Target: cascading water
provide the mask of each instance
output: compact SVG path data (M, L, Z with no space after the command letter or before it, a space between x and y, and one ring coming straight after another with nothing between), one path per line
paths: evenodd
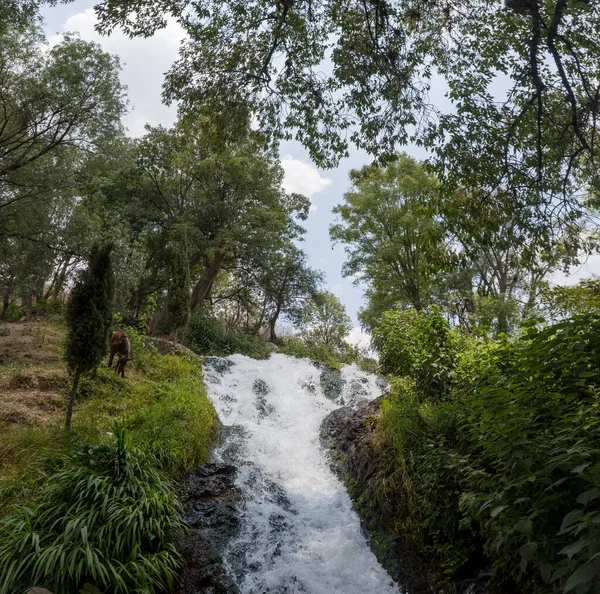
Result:
M209 358L205 362L207 390L225 427L226 438L215 454L217 460L235 464L238 468L236 484L243 498L239 531L224 553L224 563L243 594L398 594L398 588L377 561L361 531L360 523L344 486L330 470L326 454L319 444L319 431L322 420L331 411L343 405L353 405L379 396L384 388L375 376L365 374L355 366L345 366L340 377L315 367L310 361L274 353L269 360L258 361L238 354L225 359Z

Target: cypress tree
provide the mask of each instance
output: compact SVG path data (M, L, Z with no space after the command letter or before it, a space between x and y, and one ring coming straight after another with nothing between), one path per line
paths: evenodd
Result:
M65 357L70 371L73 377L73 382L68 405L65 428L69 431L79 381L82 375L96 370L106 353L108 348L110 331L112 326L115 283L111 257L112 245L95 245L90 255L88 267L80 273L69 300L66 312L66 317L69 328L66 344Z

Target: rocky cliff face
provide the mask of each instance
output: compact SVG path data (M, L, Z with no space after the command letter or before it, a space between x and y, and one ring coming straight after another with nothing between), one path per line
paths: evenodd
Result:
M399 502L394 493L387 493L380 488L387 471L381 451L374 444L376 424L379 416L383 396L356 409L346 407L335 410L323 421L320 438L323 446L329 450L332 468L346 483L372 548L379 561L396 581L410 594L487 594L490 576L485 571L476 577L452 583L445 583L434 561L418 555L410 544L402 539L402 535L395 532L390 521Z

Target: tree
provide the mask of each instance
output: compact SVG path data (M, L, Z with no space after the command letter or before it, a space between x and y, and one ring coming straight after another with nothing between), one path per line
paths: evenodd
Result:
M94 372L107 352L113 315L113 304L115 288L111 257L112 245L100 246L96 245L92 251L87 268L81 271L70 296L66 312L66 318L69 329L66 341L65 356L69 370L74 376L67 411L65 427L69 431L79 382L82 374Z
M91 152L97 150L102 141L122 132L121 117L125 110L125 91L119 80L120 67L118 58L103 52L98 44L87 42L73 36L67 36L48 51L39 28L32 25L25 29L10 28L3 35L0 30L0 182L18 188L21 184L13 174L62 147L76 146ZM0 208L12 200L9 194L0 204Z
M293 244L289 244L283 250L272 253L265 260L258 282L260 289L264 295L265 314L269 330L269 339L272 341L277 339L276 332L276 325L282 313L292 320L299 318L306 303L317 291L319 286L323 281L323 273L307 266L305 253L297 248Z
M447 194L462 186L480 191L482 199L501 188L520 191L519 199L537 208L536 221L563 219L581 206L578 187L598 179L600 46L596 41L600 15L599 2L498 0L467 0L458 4L444 1L354 0L347 2L271 2L263 0L104 0L96 7L104 32L120 26L129 34L147 36L166 24L166 14L177 16L188 31L179 58L168 75L165 91L166 99L181 101L184 108L207 105L255 113L263 129L278 139L294 137L305 144L316 162L330 166L347 153L349 141L375 155L388 155L409 141L426 145L433 153L437 171ZM433 106L429 95L433 87L447 89L445 105Z
M306 338L310 342L336 348L343 348L345 344L345 338L352 328L352 322L340 300L332 292L324 291L315 293L309 301L304 309L302 317L298 322Z
M411 306L419 311L432 302L437 277L447 262L448 254L442 223L435 213L435 203L437 184L436 179L427 174L421 164L405 154L401 154L396 161L384 167L368 166L350 172L353 188L344 195L344 203L335 207L332 211L337 214L339 222L329 227L332 241L344 243L347 256L342 275L354 277L356 283L366 283L370 286L367 292L368 304L361 316L368 326L386 310L398 306L404 307Z
M285 241L300 237L304 232L298 221L307 218L309 202L304 196L288 194L282 189L283 171L276 160L265 148L261 135L248 129L235 138L217 127L208 117L180 121L174 129L151 128L139 144L138 165L132 175L137 176L135 208L143 211L149 234L155 244L151 266L156 270L168 270L174 230L185 220L188 237L188 262L192 283L190 306L192 310L203 306L220 271L225 267L234 267L241 255L280 248Z

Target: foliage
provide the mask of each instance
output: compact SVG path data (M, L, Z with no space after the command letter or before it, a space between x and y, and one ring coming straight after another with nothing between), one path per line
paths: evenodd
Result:
M493 552L494 568L497 574L518 579L530 564L546 583L558 584L566 592L593 592L600 581L600 564L595 556L600 545L600 479L600 444L598 440L600 421L598 405L600 322L595 314L575 317L546 328L530 328L517 351L508 375L501 374L491 378L470 400L469 432L476 454L465 473L470 487L462 496L461 506L466 516L478 522L486 539L487 551Z
M368 358L360 348L348 343L343 343L343 345L336 347L322 343L304 340L301 336L296 335L286 337L278 340L277 342L279 353L300 358L306 358L323 363L334 369L340 369L343 364L351 364L356 363L365 371L374 373L377 369L377 363L373 360Z
M267 358L270 352L268 348L257 336L240 334L230 330L225 330L219 321L204 308L195 312L192 316L186 332L186 345L198 354L223 356L238 353L259 359Z
M384 168L371 165L349 172L353 188L344 195L344 203L333 208L333 212L337 214L339 222L330 227L330 235L333 241L343 243L348 257L343 269L343 275L354 277L356 283L365 282L369 285L367 313L363 311L362 316L376 319L384 311L394 307L411 305L419 310L431 302L434 293L433 284L448 257L442 224L434 215L436 179L426 173L422 165L405 154L400 154L397 159Z
M593 312L597 313L600 308L600 279L594 278L581 280L577 285L571 286L565 286L557 285L551 286L547 284L542 290L541 301L541 309L545 312L547 316L554 319L589 312Z
M599 53L595 38L600 16L598 3L557 0L541 3L466 0L459 7L448 3L392 0L273 4L264 0L187 0L104 0L97 8L102 31L122 27L127 34L146 36L165 26L167 13L178 17L188 33L166 83L166 97L185 105L256 117L260 126L276 138L297 139L308 148L312 158L322 165L333 165L347 153L349 141L383 158L410 141L430 148L448 196L459 186L475 190L483 201L498 189L519 190L519 203L534 209L526 214L530 224L538 226L546 219L558 220L581 207L577 186L597 179L598 127L597 89ZM443 105L432 105L431 92L447 88Z
M107 351L113 318L113 302L115 288L111 257L112 245L95 246L90 257L88 269L82 270L71 294L66 311L66 320L69 327L65 350L65 358L72 373L89 373L97 367Z
M124 428L116 424L114 443L93 446L80 451L59 471L48 479L39 504L21 508L1 521L0 569L1 576L0 591L8 593L29 586L45 584L58 594L67 594L88 582L116 593L170 591L181 561L173 543L182 526L182 510L168 480L156 470L152 456L131 445Z
M68 35L59 43L47 50L40 32L34 24L20 30L10 29L3 33L0 29L0 84L2 88L0 116L0 181L19 184L17 173L52 152L57 153L63 148L72 145L90 151L97 147L107 137L123 131L120 119L125 109L124 89L119 80L120 65L117 58L102 51L99 45ZM4 192L0 192L0 205L5 202Z
M327 291L315 292L307 303L297 324L302 329L303 335L307 342L334 348L343 348L346 336L352 328L352 322L340 300L332 293Z
M422 315L412 311L387 313L375 339L382 347L382 363L398 376L392 379L392 392L382 405L382 415L377 427L378 448L384 455L375 496L394 503L386 521L451 576L479 562L482 549L494 567L494 584L517 584L520 592L535 586L544 591L595 592L600 568L595 556L600 545L598 526L600 455L598 402L600 322L594 314L575 316L548 327L530 325L519 339L451 335L446 327L440 336L451 337L453 369L431 381L432 360L430 350L410 347L437 338L435 311L429 324ZM448 351L440 339L441 355Z
M420 399L441 400L451 388L457 362L459 343L458 334L451 329L448 322L437 307L433 307L430 312L411 310L391 310L383 315L380 323L373 331L373 343L380 353L380 363L382 370L386 373L414 378L416 391L420 394Z

